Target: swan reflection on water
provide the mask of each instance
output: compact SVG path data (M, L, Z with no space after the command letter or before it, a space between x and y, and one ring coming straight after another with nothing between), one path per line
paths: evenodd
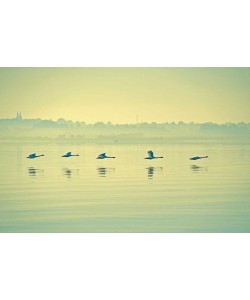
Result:
M109 172L114 172L115 170L115 168L110 168L101 167L97 168L97 169L99 177L107 177L107 174L111 173Z
M202 166L194 165L190 165L190 169L194 172L203 171L207 171L207 168Z
M33 176L33 177L39 174L39 173L43 173L43 170L41 169L37 169L33 167L29 167L28 170L28 172L29 176Z
M162 171L163 169L163 167L149 167L145 169L148 171L148 179L153 179L155 172Z
M64 168L63 170L62 168L63 174L64 176L68 178L71 178L73 174L77 173L78 175L79 170L78 169L74 170L68 168Z

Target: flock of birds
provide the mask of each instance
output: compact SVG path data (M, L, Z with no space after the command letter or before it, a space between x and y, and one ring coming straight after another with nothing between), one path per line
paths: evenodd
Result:
M150 150L146 153L148 153L148 156L144 158L150 160L155 159L159 159L164 157L160 156L154 156L154 152L151 150ZM37 153L32 153L27 156L28 159L34 159L39 157L44 156L44 154L38 155L35 154ZM103 159L110 158L114 158L116 157L108 156L105 154L107 153L102 153L95 159ZM64 155L61 156L66 158L74 156L79 156L79 154L72 154L72 152L68 152ZM197 160L205 158L208 158L208 156L195 156L189 159L192 160Z

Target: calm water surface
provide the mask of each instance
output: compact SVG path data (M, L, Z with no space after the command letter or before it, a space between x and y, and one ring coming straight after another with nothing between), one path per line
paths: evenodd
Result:
M250 144L246 141L231 141L223 140L222 143L208 141L199 143L175 142L157 145L111 145L38 143L30 144L2 143L0 149L0 232L250 232ZM151 147L155 154L165 158L151 161L143 159ZM96 160L97 155L105 151L117 159ZM28 153L45 153L46 156L32 160L25 159ZM195 155L209 155L208 159L191 162L188 158ZM64 158L60 156L68 151L81 154L79 157Z

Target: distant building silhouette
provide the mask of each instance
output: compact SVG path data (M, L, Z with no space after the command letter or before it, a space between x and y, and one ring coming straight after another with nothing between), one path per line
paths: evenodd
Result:
M22 114L19 112L17 112L15 120L20 121L24 120L22 118Z

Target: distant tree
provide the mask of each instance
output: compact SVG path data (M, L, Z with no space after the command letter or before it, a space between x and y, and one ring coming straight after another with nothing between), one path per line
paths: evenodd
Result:
M105 123L103 122L96 122L94 125L94 127L100 128L105 127L106 127Z
M67 123L67 121L63 118L59 118L57 121L57 123Z

